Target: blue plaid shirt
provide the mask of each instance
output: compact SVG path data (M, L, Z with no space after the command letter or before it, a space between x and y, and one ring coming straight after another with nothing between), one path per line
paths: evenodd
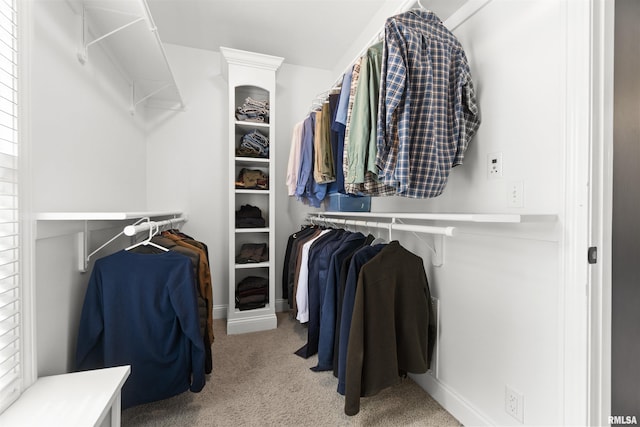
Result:
M379 179L385 184L395 187L398 195L415 198L428 198L440 195L444 189L451 168L462 163L465 150L480 124L479 111L476 101L468 62L461 44L433 12L421 10L412 10L386 19L381 76L378 119L376 167L379 171Z

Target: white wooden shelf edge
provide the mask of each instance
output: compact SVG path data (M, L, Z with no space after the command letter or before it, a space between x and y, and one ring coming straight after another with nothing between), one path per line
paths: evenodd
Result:
M139 212L41 212L35 214L35 219L38 220L124 220L137 219L147 217L154 218L168 216L177 216L183 213L180 211L141 211Z
M236 162L257 163L269 163L269 158L246 157L245 157L236 157L235 160Z
M270 123L261 122L243 121L236 121L235 124L239 126L246 127L269 128L270 124Z
M418 220L445 221L471 222L484 223L512 223L535 222L552 222L557 221L557 215L553 214L493 214L439 213L388 213L366 212L339 212L327 211L310 213L309 216L341 217L380 218Z
M269 194L269 190L251 189L235 189L236 194L263 194L267 195Z
M235 231L237 233L267 233L271 230L268 228L236 228Z
M270 263L267 261L268 262L253 263L235 264L235 268L238 269L243 269L262 268L266 268L270 267Z

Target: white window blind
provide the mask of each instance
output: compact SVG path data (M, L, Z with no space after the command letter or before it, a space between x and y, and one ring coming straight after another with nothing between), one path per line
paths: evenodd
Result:
M4 411L21 393L21 372L20 365L21 355L20 320L21 299L19 269L19 240L18 187L18 119L17 90L18 86L17 17L17 0L0 0L0 412Z

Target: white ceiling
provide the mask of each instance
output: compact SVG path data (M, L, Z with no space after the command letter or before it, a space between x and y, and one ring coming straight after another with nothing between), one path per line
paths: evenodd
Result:
M286 63L326 69L332 69L338 64L346 49L362 36L365 29L375 19L406 4L407 0L146 0L163 42L207 50L218 51L221 46L284 57ZM467 0L420 0L423 6L433 11L443 20Z

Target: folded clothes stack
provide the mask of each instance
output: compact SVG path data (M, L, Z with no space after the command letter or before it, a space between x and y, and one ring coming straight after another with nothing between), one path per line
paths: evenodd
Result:
M265 227L266 222L262 215L260 208L250 205L242 205L240 209L236 213L236 217L235 221L236 225L236 228L258 228Z
M269 291L268 283L268 279L256 276L250 276L245 278L237 285L235 298L236 304L236 308L240 310L249 310L263 307L267 304Z
M264 190L268 189L268 176L263 171L251 169L243 168L240 172L236 180L235 185L236 189L259 189Z
M242 137L240 145L236 152L236 156L249 157L254 157L269 158L269 139L264 135L256 130L253 130Z
M240 121L247 121L265 123L269 123L269 105L268 101L262 101L256 100L250 97L247 97L242 106L236 109L236 119Z
M253 263L257 263L261 262L268 261L268 248L266 243L249 243L242 245L240 252L236 257L236 263L240 264Z

